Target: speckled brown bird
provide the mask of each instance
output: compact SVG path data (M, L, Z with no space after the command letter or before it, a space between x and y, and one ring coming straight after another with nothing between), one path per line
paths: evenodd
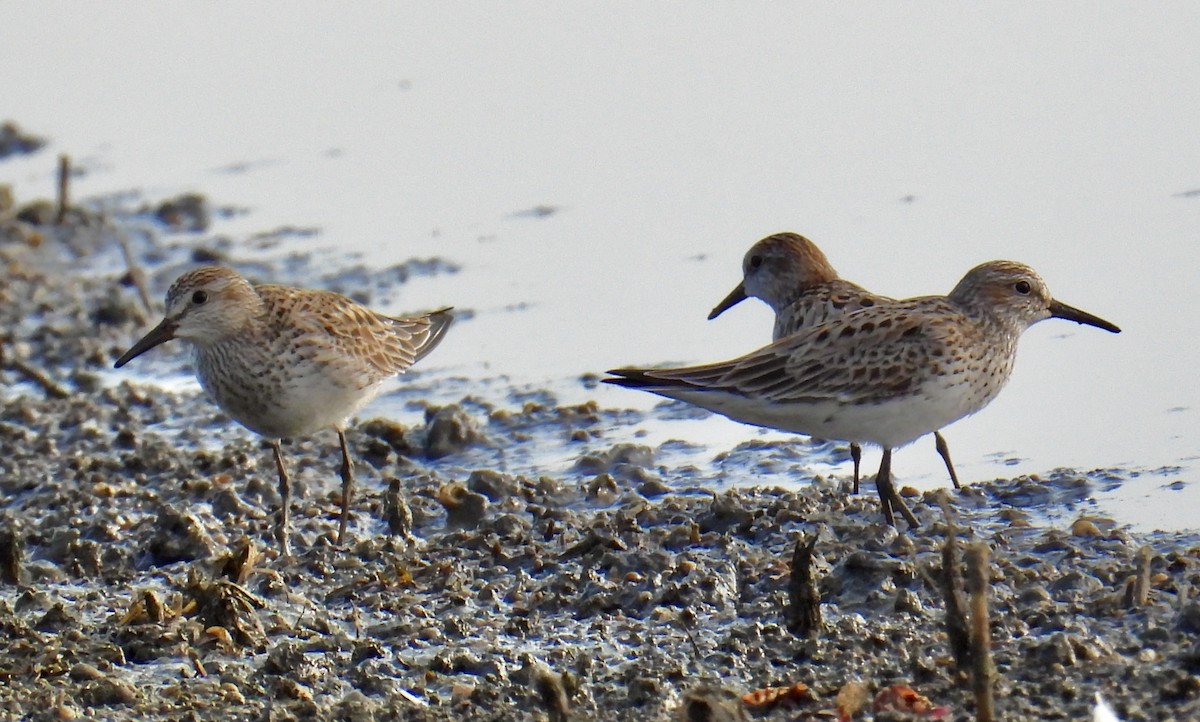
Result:
M731 361L677 369L617 369L605 382L685 401L745 423L787 431L882 446L883 457L876 481L885 518L894 525L893 507L900 510L912 527L919 523L895 492L891 479L891 451L983 408L998 395L1012 372L1019 337L1029 326L1054 316L1118 333L1114 324L1055 300L1039 275L1026 265L1009 261L991 261L969 271L948 296L928 296L872 306L785 337L761 349Z
M711 311L708 317L710 321L749 297L761 298L775 313L773 339L777 340L823 323L835 317L884 303L893 303L896 299L872 293L858 285L840 278L819 247L806 237L792 232L783 232L766 237L754 244L745 255L743 261L743 279L726 298ZM940 431L934 431L936 449L943 460L955 489L960 487L959 479L950 457L948 446ZM851 442L850 448L853 465L853 492L858 494L862 453L860 444Z
M290 484L280 448L280 439L307 435L329 426L337 431L342 453L342 503L337 542L345 538L353 486L353 465L344 432L348 418L378 394L385 382L426 356L440 343L454 316L449 308L414 318L395 318L379 314L337 293L272 285L253 286L230 267L203 266L182 274L167 291L165 319L116 361L117 369L151 348L177 337L193 346L197 378L212 400L241 425L270 440L278 473L281 505L275 532L282 554L289 554L288 532Z

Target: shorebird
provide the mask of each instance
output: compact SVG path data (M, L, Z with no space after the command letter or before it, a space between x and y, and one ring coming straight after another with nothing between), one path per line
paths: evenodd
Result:
M891 451L983 408L998 395L1012 373L1019 336L1030 326L1048 318L1061 318L1119 333L1116 325L1054 299L1039 275L1026 265L1009 261L991 261L969 271L948 296L926 296L865 308L784 338L738 359L705 365L670 369L628 368L613 370L605 382L685 401L741 422L791 432L879 445L884 453L876 481L884 517L894 526L893 508L899 509L911 527L920 525L896 493L891 478Z
M775 313L773 341L823 323L832 318L877 305L895 302L896 299L874 294L851 282L840 278L819 247L809 239L796 233L784 232L766 237L753 245L743 258L743 281L709 313L708 319L712 320L748 297L761 298ZM961 488L958 476L951 460L947 443L939 431L934 431L936 449L944 462L954 487ZM858 494L862 452L860 443L850 442L850 449L853 465L853 493Z
M378 394L386 381L426 356L439 344L453 318L449 308L414 318L394 318L379 314L337 293L272 285L253 286L230 267L203 266L182 274L167 291L165 318L114 363L118 369L139 355L171 339L180 338L193 346L197 378L211 399L237 422L267 439L273 450L282 500L275 531L282 555L289 555L290 483L280 447L281 439L307 435L329 426L337 430L342 454L342 499L337 541L340 545L345 537L354 482L353 466L344 431L348 418Z

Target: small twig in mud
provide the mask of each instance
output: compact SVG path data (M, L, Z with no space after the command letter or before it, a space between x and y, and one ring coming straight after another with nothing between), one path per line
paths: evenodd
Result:
M6 184L0 184L0 223L6 223L16 217L18 210L11 186Z
M821 623L820 595L815 583L812 567L813 553L818 536L814 534L811 538L797 537L792 559L789 587L789 603L787 613L788 627L794 634L804 637L813 637L820 631Z
M952 520L948 506L943 505L943 511L946 517L947 526L946 539L942 552L942 588L946 614L945 625L952 655L959 670L965 672L971 669L971 641L970 630L967 619L967 606L963 579L960 568L961 558L957 536L957 528Z
M990 652L991 639L990 634L988 604L989 572L989 549L985 542L976 542L968 548L966 557L967 565L967 587L970 594L972 658L972 683L976 706L976 719L980 722L990 722L994 721L993 684L995 671Z
M566 690L564 686L562 676L551 671L544 667L540 667L535 673L534 686L544 707L546 708L550 722L566 722L569 715L569 708Z
M389 481L388 489L384 496L383 515L390 534L394 536L401 536L407 541L412 539L413 514L405 499L401 481L393 476Z
M71 392L50 377L44 371L29 363L15 357L0 345L0 366L10 368L28 380L41 387L47 395L56 398L63 399L71 397Z
M14 521L10 518L0 519L0 581L9 584L19 584L24 553L24 541L18 530Z
M692 646L697 664L703 658L699 647L691 630L691 626L695 624L696 618L695 613L688 609L684 609L676 616L676 620L687 636Z
M144 308L149 316L153 317L155 310L147 286L145 274L136 260L129 245L128 240L124 231L117 230L116 235L123 257L127 265L129 278L135 287Z
M69 208L69 190L70 168L70 159L68 155L63 154L59 156L58 179L58 189L56 225L60 225L64 224Z
M1149 546L1144 546L1138 551L1136 572L1127 590L1126 601L1126 606L1130 608L1142 607L1148 603L1151 586L1151 569L1152 551Z

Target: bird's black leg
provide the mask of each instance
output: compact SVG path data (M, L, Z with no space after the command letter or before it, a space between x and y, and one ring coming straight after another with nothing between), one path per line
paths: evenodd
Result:
M852 493L856 495L859 493L860 481L860 472L862 453L862 449L860 445L852 442L850 445L850 452L852 459L854 468L853 477L853 488Z
M290 509L290 481L284 464L279 440L270 440L278 475L278 487L281 500L277 518L275 536L280 548L280 552L283 557L290 556L289 527Z
M346 533L349 517L349 511L352 498L354 480L353 471L353 465L343 429L337 429L343 459L341 468L342 486L342 493L341 514L337 542L342 545Z
M895 490L891 477L891 449L885 448L879 471L876 478L876 483L881 502L881 508L888 523L895 527L895 521L893 509L898 510L908 523L910 528L915 528L920 525L918 520Z
M950 456L948 446L943 436L938 432L934 432L936 447L938 452L943 459L950 476L955 489L962 489Z

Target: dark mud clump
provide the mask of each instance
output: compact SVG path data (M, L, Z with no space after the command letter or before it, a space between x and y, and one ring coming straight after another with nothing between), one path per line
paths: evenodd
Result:
M13 155L28 154L38 151L45 145L46 140L23 130L14 121L6 121L0 124L0 160Z
M472 398L428 408L425 419L363 421L348 433L359 462L360 492L353 501L349 543L334 545L340 504L337 445L332 431L289 442L285 452L294 472L293 558L280 559L270 536L278 497L270 452L259 440L237 430L189 383L180 393L128 382L108 371L114 358L145 329L132 289L119 285L120 272L76 274L42 268L42 250L0 246L5 356L27 366L4 365L0 418L0 708L21 719L603 720L826 719L854 709L854 719L933 719L933 714L898 712L890 700L908 686L944 719L969 719L975 713L969 685L946 631L943 550L951 528L938 493L909 496L923 527L902 533L882 524L876 501L806 472L803 457L776 459L776 477L791 474L787 488L754 486L756 447L722 458L720 483L702 484L677 461L677 447L630 444L618 431L640 421L635 412L555 404L550 394L503 409ZM1107 520L1086 516L1089 477L1064 471L1052 476L972 484L947 502L960 541L988 545L997 713L1004 719L1087 719L1097 691L1127 720L1200 718L1200 542L1189 534L1135 535ZM812 543L807 583L820 608L800 634L792 613L791 564L800 535ZM1039 504L1067 508L1072 522L1040 524L1026 510ZM417 375L413 388L434 387L441 379Z

